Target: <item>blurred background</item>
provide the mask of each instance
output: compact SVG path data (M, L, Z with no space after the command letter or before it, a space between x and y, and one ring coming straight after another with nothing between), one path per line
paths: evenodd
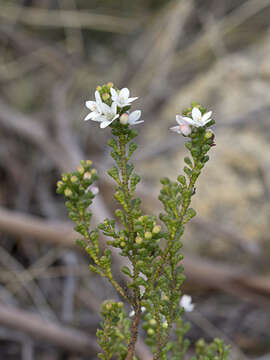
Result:
M192 295L197 308L186 316L193 326L189 336L191 343L202 336L209 340L218 335L232 345L233 359L270 359L270 244L269 233L270 209L270 0L129 0L28 0L8 1L0 0L0 284L0 358L7 360L71 360L96 359L95 331L100 320L98 312L102 300L117 296L106 282L91 274L88 267L89 260L75 244L76 237L68 220L63 198L55 194L56 182L63 171L74 169L81 159L91 159L100 173L99 192L94 207L96 222L112 215L116 204L112 200L113 184L105 172L112 162L106 144L110 131L99 129L96 123L82 122L87 113L84 103L93 97L96 86L111 81L119 88L130 87L132 96L139 96L136 107L143 110L144 124L137 127L139 147L134 157L143 180L136 193L145 200L144 210L158 215L161 208L157 198L160 176L175 177L183 170L184 138L167 130L175 124L175 115L195 100L214 112L217 146L211 150L211 160L201 175L193 205L199 215L189 224L184 236L185 272L187 276L183 292ZM152 359L140 339L137 353L142 360ZM119 260L115 254L115 272L119 271Z

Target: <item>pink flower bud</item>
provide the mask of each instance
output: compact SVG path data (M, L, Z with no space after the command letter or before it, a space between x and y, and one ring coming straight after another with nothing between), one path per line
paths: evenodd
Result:
M120 118L120 122L122 125L126 125L128 123L129 115L127 113L123 113L125 114L122 114Z

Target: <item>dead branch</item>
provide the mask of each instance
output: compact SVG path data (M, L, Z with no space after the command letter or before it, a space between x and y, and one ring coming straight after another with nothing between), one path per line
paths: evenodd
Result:
M28 312L12 307L0 304L0 324L11 329L19 330L33 337L41 340L70 351L85 355L94 354L99 351L98 347L94 339L92 339L89 335L82 331L66 327L60 324L48 321L45 321L38 316Z
M67 159L63 151L52 141L48 135L44 126L39 122L14 110L6 104L0 98L0 124L7 129L11 130L20 136L24 136L27 140L33 143L44 151L44 153L49 155L53 162L58 164L62 164L62 170L64 170Z
M34 216L20 213L13 211L7 210L1 207L0 212L0 230L15 236L17 236L25 238L36 239L44 242L53 244L57 246L72 247L75 245L76 234L73 230L71 225L69 224L54 222L54 223L46 221Z
M185 253L184 263L187 276L187 284L192 285L196 284L203 289L218 289L237 296L242 296L245 292L245 297L248 293L252 302L266 303L259 297L270 298L270 280L265 276L254 275L249 269L244 269L240 267L204 259L197 256L192 256ZM71 225L62 222L54 223L45 221L33 216L20 214L0 208L0 230L12 235L21 236L39 241L51 243L64 247L74 247L79 250L80 248L75 245L75 241L76 235L73 231ZM122 260L115 251L112 256L117 257L116 263L118 268L123 265Z
M139 26L140 26L145 19L143 16L139 18L129 17L123 17L94 13L88 10L81 11L79 10L50 10L42 8L28 7L23 7L12 5L0 5L0 17L6 21L14 22L14 20L23 24L41 27L55 27L53 28L63 27L63 22L65 27L74 28L84 28L108 32L123 33L125 34L134 31Z
M240 25L254 16L261 11L269 7L269 0L259 0L255 2L252 0L250 0L245 2L230 14L225 17L221 20L214 23L206 31L199 35L197 39L190 44L186 49L179 51L176 55L174 59L174 71L193 61L199 58L204 58L207 53L211 52L216 43L220 41L220 37L216 37L214 33L219 33L222 39L223 37L230 35L234 30L237 37L237 29Z

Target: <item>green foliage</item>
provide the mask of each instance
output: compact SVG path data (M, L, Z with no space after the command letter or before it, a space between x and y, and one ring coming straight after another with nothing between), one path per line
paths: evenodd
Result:
M131 319L127 317L123 309L123 303L108 301L103 304L101 313L104 319L101 328L97 331L98 341L103 351L99 356L103 360L107 360L112 358L133 360L138 329L141 321L146 343L152 349L154 360L161 359L183 360L189 345L186 335L190 325L184 322L182 316L184 309L180 304L181 288L185 278L182 264L183 256L181 252L184 227L196 214L195 210L190 206L192 197L195 193L196 182L209 158L207 154L214 144L214 133L207 128L215 123L213 119L204 126L191 126L192 130L185 145L190 154L184 158L185 163L184 172L173 181L165 177L161 181L162 186L159 197L164 209L157 220L155 216L143 213L140 206L142 201L134 196L137 185L141 178L135 173L133 164L129 161L138 146L132 141L138 133L131 129L129 124L122 124L118 119L110 124L113 138L108 141L115 164L107 173L116 183L114 198L120 207L115 212L116 219L106 219L94 229L90 230L90 222L92 214L89 208L94 197L91 186L97 179L97 174L90 161L82 161L76 172L63 175L58 185L58 193L66 195L70 218L76 223L75 229L83 238L78 240L92 260L90 267L92 271L108 279L110 282L132 309ZM212 344L206 345L201 339L196 346L196 356L192 359L205 360L224 360L228 359L229 349L219 340L215 339ZM126 277L126 284L122 287L113 277L111 266L111 248L118 248L120 255L129 259L130 265L121 267L122 272ZM103 102L110 106L112 102L110 91L112 83L97 87ZM198 107L203 115L207 110L194 102L191 107L182 112L184 116L191 117L193 107ZM100 231L107 239L105 250L101 248L99 240ZM117 109L119 117L129 110L131 106L125 106Z
M106 300L102 305L101 313L104 319L104 320L101 324L101 328L97 330L97 334L98 342L104 353L98 353L99 358L103 360L109 360L113 357L117 357L117 359L125 360L127 353L127 349L130 338L130 333L131 319L127 317L127 316L123 308L123 302L115 302L111 300Z
M203 360L207 359L212 360L225 360L229 359L230 351L230 346L225 345L222 340L216 338L210 344L206 344L204 340L200 339L196 344L196 356L192 357L191 360Z

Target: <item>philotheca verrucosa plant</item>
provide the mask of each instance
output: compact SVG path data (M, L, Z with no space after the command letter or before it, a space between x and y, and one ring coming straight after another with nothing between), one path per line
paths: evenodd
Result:
M185 224L197 214L190 206L192 197L195 193L195 184L203 168L209 159L208 152L214 144L214 133L208 128L214 124L211 113L200 105L194 103L180 115L176 115L177 125L170 129L188 139L185 145L191 155L184 158L185 163L184 174L178 176L176 182L166 178L161 179L161 188L159 198L165 210L159 216L159 221L155 216L143 213L141 209L141 199L134 197L136 186L140 181L140 176L134 172L134 165L129 161L138 145L133 141L137 134L132 127L141 123L141 110L129 111L136 97L131 97L128 88L118 89L111 83L96 88L95 101L86 101L86 107L91 111L84 120L91 120L99 123L101 128L110 127L113 136L108 142L115 165L107 171L116 183L114 198L121 207L114 212L117 219L106 219L96 228L90 228L92 214L89 208L96 194L96 189L93 184L99 178L90 160L82 161L75 172L63 174L62 179L57 185L57 192L65 195L70 218L76 223L75 229L82 237L78 242L91 257L90 269L109 281L122 298L123 302L108 300L102 305L101 312L104 320L97 332L98 343L103 351L98 356L103 360L108 360L112 358L132 360L136 358L135 347L139 330L145 332L145 342L151 349L154 360L163 359L181 360L185 358L189 343L186 335L190 325L182 319L184 311L193 311L193 305L190 297L181 293L181 287L185 278L182 264L183 256L181 252L182 244L181 240ZM220 339L215 339L210 345L201 340L197 342L193 359L209 359L226 360L229 355L229 349ZM121 285L112 272L111 247L119 249L119 254L128 259L128 266L123 266L121 270L126 276L126 285ZM108 239L105 248L101 247L99 236L100 232Z

